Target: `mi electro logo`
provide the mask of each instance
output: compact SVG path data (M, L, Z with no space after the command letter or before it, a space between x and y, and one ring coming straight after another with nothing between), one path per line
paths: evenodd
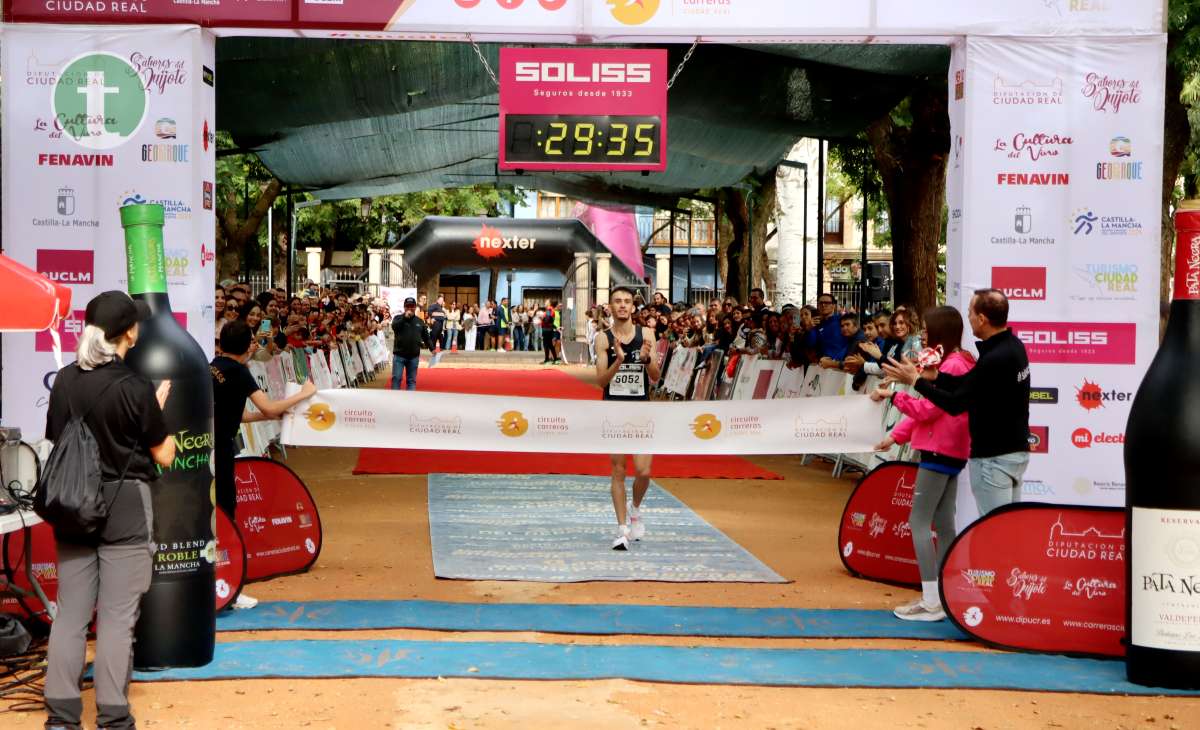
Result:
M515 67L515 80L519 82L572 83L608 83L619 84L651 82L651 63L622 63L616 62L584 64L577 64L573 62L516 62Z
M1035 388L1030 388L1029 402L1032 404L1057 404L1059 399L1057 388Z

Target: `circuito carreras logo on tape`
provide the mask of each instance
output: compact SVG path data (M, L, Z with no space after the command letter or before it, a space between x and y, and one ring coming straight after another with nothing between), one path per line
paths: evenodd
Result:
M51 98L52 115L62 127L64 134L77 144L89 149L112 149L125 143L137 133L146 119L149 105L145 84L137 69L128 61L113 53L95 52L80 55L69 62L58 76Z
M713 414L708 413L704 413L696 416L691 425L692 432L698 439L707 440L714 438L720 434L722 427L721 421Z
M330 407L326 404L311 404L308 409L303 413L305 420L309 427L317 431L325 431L333 427L337 420L336 415Z
M614 18L621 23L627 25L639 25L648 21L655 15L659 8L660 0L605 0L611 6L610 10Z
M508 437L517 438L523 436L528 431L529 423L522 413L514 410L503 412L496 424L502 434Z

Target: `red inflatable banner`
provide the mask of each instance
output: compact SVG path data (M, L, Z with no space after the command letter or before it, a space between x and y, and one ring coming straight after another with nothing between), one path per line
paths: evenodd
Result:
M307 488L299 477L285 465L266 458L246 457L235 460L235 479L237 491L237 526L245 546L246 562L246 582L307 571L315 562L320 552L322 535L320 520L316 506Z
M1054 653L1108 656L1124 656L1126 577L1125 514L1123 509L1025 503L1006 506L969 525L951 545L941 572L942 599L949 617L966 633L998 647Z
M843 512L838 538L839 554L844 565L854 575L887 583L919 587L920 578L911 537L909 520L918 465L908 462L888 462L877 467L861 479L848 500Z
M0 597L0 613L9 613L24 617L36 617L48 624L51 620L38 599L31 593L32 587L26 575L25 564L26 538L22 530L4 534L3 539L3 568L6 579L14 586L30 594L23 597L7 594ZM47 523L39 523L31 528L32 556L33 573L41 588L52 603L56 600L58 583L56 546L52 528Z
M245 582L246 574L246 556L244 544L237 528L221 509L214 509L215 533L217 544L215 571L216 583L215 589L216 609L219 613L235 601Z

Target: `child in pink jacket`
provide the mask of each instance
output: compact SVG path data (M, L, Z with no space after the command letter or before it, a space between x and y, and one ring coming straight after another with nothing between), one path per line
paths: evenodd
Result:
M938 570L956 533L955 512L958 474L966 466L970 451L967 413L951 416L929 402L906 393L879 388L870 396L877 401L891 396L894 404L905 416L876 448L883 451L895 444L910 442L921 453L909 522L922 582L922 597L916 601L896 608L893 613L900 619L915 621L937 621L945 618L938 591ZM940 372L957 376L965 375L976 363L971 355L960 348L963 326L961 315L954 307L942 306L930 310L925 316L927 349L923 351L919 362L922 377L933 379ZM931 526L931 522L937 534L936 555Z

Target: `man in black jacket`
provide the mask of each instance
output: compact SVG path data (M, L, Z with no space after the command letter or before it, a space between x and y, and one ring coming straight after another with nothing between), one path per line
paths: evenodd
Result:
M415 298L409 297L404 300L404 312L393 319L391 326L394 333L393 361L391 389L396 390L401 389L401 378L403 374L405 390L415 390L421 347L430 348L429 330L424 321L416 316L417 304Z
M950 415L968 412L971 447L969 466L971 486L981 516L1004 504L1020 501L1023 475L1029 460L1029 410L1030 376L1028 357L1024 345L1007 327L1009 305L1006 296L997 289L980 289L975 292L969 307L968 317L973 333L981 340L976 344L980 357L974 368L962 377L940 374L934 382L919 378L915 365L907 358L901 363L892 359L882 367L891 380L915 386L917 392Z

